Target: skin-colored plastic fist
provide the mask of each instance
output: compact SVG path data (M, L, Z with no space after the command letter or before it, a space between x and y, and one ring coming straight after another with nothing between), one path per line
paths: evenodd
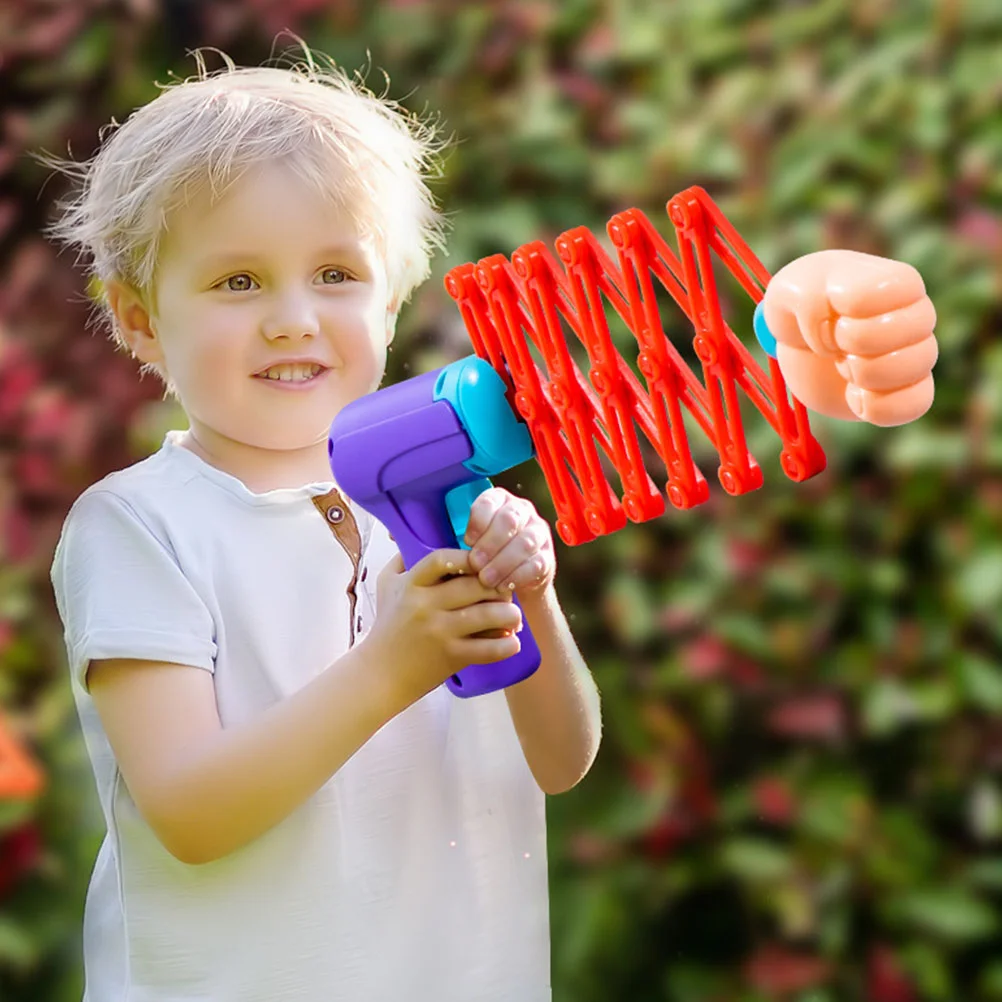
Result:
M909 264L853 251L827 250L799 257L776 273L766 290L761 309L776 344L776 356L789 389L807 408L825 415L887 427L905 424L925 414L934 400L933 370L939 349L933 332L937 316L919 273Z

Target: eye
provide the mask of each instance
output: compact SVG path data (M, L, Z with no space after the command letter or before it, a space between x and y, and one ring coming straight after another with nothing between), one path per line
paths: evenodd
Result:
M337 268L324 268L320 275L322 284L340 284L348 280L348 276L346 272Z
M240 292L249 291L256 287L257 283L247 273L241 273L228 277L221 285L229 291Z

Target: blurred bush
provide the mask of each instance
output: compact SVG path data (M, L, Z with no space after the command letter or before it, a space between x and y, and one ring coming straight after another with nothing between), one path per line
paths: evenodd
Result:
M921 270L940 316L936 407L918 424L893 431L813 421L830 459L826 473L802 486L784 480L772 434L751 414L748 439L766 473L763 490L731 499L713 482L709 503L559 554L561 595L605 696L605 743L595 771L577 790L550 803L555 1002L709 1002L1002 1000L1002 723L1002 619L1002 352L997 341L1002 250L1001 7L993 0L787 0L491 2L305 0L8 1L0 12L0 659L0 703L48 768L51 783L37 804L0 804L0 998L14 1002L69 1002L80 997L78 945L82 897L99 830L90 777L74 720L46 573L65 509L86 484L152 450L176 414L88 324L81 276L37 235L60 188L25 153L37 148L88 156L100 125L154 96L154 80L191 71L185 48L216 44L244 63L268 58L277 32L289 27L349 68L370 66L369 80L416 109L437 109L458 139L439 192L455 223L449 256L407 310L390 369L398 378L466 353L469 343L439 280L449 266L584 224L600 231L610 214L634 204L663 224L666 199L691 184L704 185L771 271L802 253L838 245L907 260ZM509 480L550 512L541 477L529 468ZM727 294L734 329L750 330L751 304ZM711 482L716 464L704 445L697 457Z

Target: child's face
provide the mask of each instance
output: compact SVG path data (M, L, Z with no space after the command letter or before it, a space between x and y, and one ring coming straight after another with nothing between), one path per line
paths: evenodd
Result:
M171 216L158 265L152 341L136 346L139 357L164 367L195 430L202 438L265 450L294 450L326 443L330 421L343 406L376 388L382 378L393 319L388 303L386 270L374 244L358 233L350 220L282 165L268 165L246 174L214 205L203 195ZM137 348L145 347L160 359L145 357Z

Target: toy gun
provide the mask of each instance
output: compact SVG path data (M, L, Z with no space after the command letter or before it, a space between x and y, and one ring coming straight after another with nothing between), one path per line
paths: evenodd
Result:
M769 358L767 374L723 319L713 268L714 253L758 305L771 276L705 192L696 186L673 197L666 206L680 246L677 257L644 214L634 208L613 216L606 227L618 265L585 227L568 230L555 241L559 263L542 242L451 269L444 286L459 308L476 355L365 396L344 408L332 423L328 445L333 474L341 489L389 528L408 568L434 549L462 547L471 505L494 476L534 457L538 460L555 506L557 532L567 545L577 545L664 513L664 498L646 468L639 431L666 473L665 494L675 508L688 509L709 499L708 485L693 460L682 413L689 413L721 457L717 476L727 494L739 495L762 486L762 471L747 447L740 410L739 390L753 403L782 441L781 467L789 479L802 482L825 469L825 455L810 431L806 407L789 396L760 307L755 313L754 332ZM468 697L500 689L526 678L539 666L539 652L527 626L522 628L520 652L501 663L468 666L445 683L456 696ZM694 348L702 367L703 381L694 374L663 330L654 281L669 293L695 329ZM635 360L646 389L613 342L604 304L608 303L632 333L639 350ZM580 370L562 332L566 322L588 354L588 379ZM623 489L618 497L603 470L602 457L616 470Z

